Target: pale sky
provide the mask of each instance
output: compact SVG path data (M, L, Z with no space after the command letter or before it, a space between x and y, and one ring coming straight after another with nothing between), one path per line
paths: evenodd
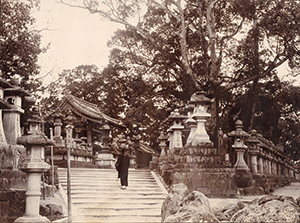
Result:
M116 30L123 27L100 18L100 15L93 15L84 9L72 8L57 2L57 0L41 0L40 10L36 11L32 14L36 19L36 28L39 30L44 30L41 32L42 38L42 47L43 47L50 43L50 47L46 53L40 55L38 63L41 67L41 72L40 76L43 76L53 69L52 73L43 80L46 84L56 79L58 74L65 69L72 69L80 65L97 65L100 69L107 65L109 53L111 49L107 46L107 42Z

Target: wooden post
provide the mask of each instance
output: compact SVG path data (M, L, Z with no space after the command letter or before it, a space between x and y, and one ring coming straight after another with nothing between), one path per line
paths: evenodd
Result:
M67 151L67 187L68 205L68 222L72 222L72 208L71 191L71 176L70 172L71 166L70 155L70 151L73 144L72 141L72 130L73 126L69 125L67 125L65 129L66 129L66 143L65 143Z
M54 159L53 149L54 149L52 145L51 146L51 166L52 180L51 179L52 183L52 197L54 197L54 179L55 181L54 174L54 162L53 157ZM53 140L53 130L54 129L50 128L50 140Z

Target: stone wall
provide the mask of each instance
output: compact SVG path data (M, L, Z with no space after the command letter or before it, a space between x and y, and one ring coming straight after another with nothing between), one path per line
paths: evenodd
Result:
M22 160L25 154L25 148L22 146L16 145L0 144L0 222L12 222L16 219L24 214L25 206L25 201L26 183L27 175L23 172L18 169L18 162Z

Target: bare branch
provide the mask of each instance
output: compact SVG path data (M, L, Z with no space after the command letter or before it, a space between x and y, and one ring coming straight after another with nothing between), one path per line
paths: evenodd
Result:
M225 88L226 89L230 89L234 88L239 87L258 78L262 78L269 74L269 73L277 67L278 67L288 60L288 59L285 55L284 58L280 59L278 58L282 55L277 55L274 59L272 63L269 66L269 67L262 72L256 75L254 75L248 78L246 78L242 80L237 82L233 82L226 85Z

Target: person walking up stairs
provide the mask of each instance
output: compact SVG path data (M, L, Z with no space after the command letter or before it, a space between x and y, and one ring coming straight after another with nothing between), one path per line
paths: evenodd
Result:
M116 170L112 169L91 169L71 168L71 187L72 203L75 210L74 214L81 214L85 221L86 222L157 222L161 222L161 206L166 195L166 191L163 187L157 180L154 173L147 170L141 170L129 169L129 173L128 180L130 183L126 190L121 190L119 183L116 179ZM66 169L61 168L59 171L59 181L66 192L67 186ZM76 218L74 215L73 222L76 222ZM82 222L82 217L78 222Z

